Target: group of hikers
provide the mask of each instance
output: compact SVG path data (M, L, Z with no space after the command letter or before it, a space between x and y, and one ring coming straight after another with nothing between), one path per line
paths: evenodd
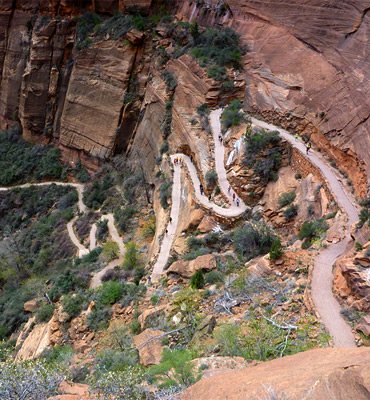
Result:
M305 141L304 144L306 148L306 155L308 155L309 151L310 150L312 146L311 147L311 142L309 141ZM295 135L296 142L299 138L299 134L297 132Z

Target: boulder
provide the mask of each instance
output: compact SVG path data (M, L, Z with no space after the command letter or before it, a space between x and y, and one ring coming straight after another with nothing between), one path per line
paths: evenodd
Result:
M212 270L216 269L217 265L215 257L211 253L206 255L200 256L193 260L189 261L179 260L172 264L167 271L167 275L176 274L184 278L190 278L198 269L202 269L204 272L208 272Z
M58 390L60 393L67 394L83 396L85 396L89 394L89 389L90 389L89 385L79 383L75 383L66 381L62 381L59 386Z
M270 266L269 255L264 255L266 256L256 258L249 261L245 264L245 265L247 269L252 275L259 276L267 276L271 274L272 270Z
M341 270L337 269L335 274L334 283L334 291L339 294L339 296L343 297L347 297L351 292L351 290Z
M147 326L148 322L150 319L159 315L163 312L166 312L168 309L168 305L163 305L159 306L156 306L150 309L145 310L138 318L138 321L142 330L143 330L148 327Z
M199 232L204 233L206 233L212 231L217 227L217 223L213 217L209 216L204 216L201 222L198 227Z
M188 220L186 225L184 225L183 230L186 231L193 229L195 229L199 225L203 218L205 214L203 210L199 208L195 209L193 209L190 214L190 216Z
M142 42L144 37L144 33L137 30L137 29L133 29L126 34L126 39L132 43L133 45L137 45L141 43Z
M207 315L200 323L197 328L191 341L195 341L200 339L206 335L208 335L212 332L215 327L216 323L216 318L212 315Z
M24 311L27 312L34 312L40 306L40 302L38 298L34 298L24 303Z
M370 336L370 316L368 315L361 318L356 328L357 331L361 331L364 335L369 336Z
M165 332L158 330L147 329L138 335L134 336L134 340L135 346L138 349L140 358L140 364L145 366L156 365L160 364L163 349L162 342L163 336L157 339L151 340L152 338L160 335Z

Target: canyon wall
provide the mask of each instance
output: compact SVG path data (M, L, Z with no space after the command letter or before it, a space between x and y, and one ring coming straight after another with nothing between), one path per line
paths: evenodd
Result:
M215 0L193 1L178 1L178 18L196 20L203 26L228 25L237 30L247 48L244 63L246 79L245 103L248 108L288 128L312 135L312 140L328 153L355 183L358 194L364 195L366 191L366 181L370 172L370 101L367 95L370 88L369 62L370 46L368 39L370 27L369 1L350 0L345 2L312 0L306 0L301 2L276 0L266 1L231 0L220 2Z
M158 90L160 69L151 67L155 64L151 35L129 32L129 36L115 40L105 37L80 50L76 49L76 16L88 10L108 16L119 10L134 6L145 14L152 12L162 1L156 0L79 0L42 0L22 1L0 0L0 119L3 129L17 121L22 124L24 138L33 141L56 141L63 151L64 159L75 161L81 156L84 160L104 159L129 148L136 154L150 153L146 168L151 171L163 140L160 132L165 112L166 95L163 88ZM350 0L346 2L307 0L297 3L278 0L264 1L176 0L170 3L179 19L196 21L203 26L231 26L239 33L246 50L243 60L243 86L240 91L247 109L289 129L311 136L312 141L332 158L353 182L358 196L364 197L368 191L367 182L370 171L370 101L367 94L370 89L368 32L370 1ZM169 62L167 67L179 82L174 95L173 120L173 135L169 140L172 151L180 147L193 154L208 152L198 128L191 125L191 120L198 106L204 102L213 105L219 100L217 84L206 77L203 70L186 56ZM133 85L137 85L135 100L128 104L124 101L126 93L131 93ZM166 27L159 32L160 45L167 49ZM205 173L211 167L207 163L201 167Z

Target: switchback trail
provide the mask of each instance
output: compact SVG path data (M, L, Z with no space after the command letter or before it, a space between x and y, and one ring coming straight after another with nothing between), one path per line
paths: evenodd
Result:
M335 347L354 347L355 343L351 328L340 315L340 307L332 292L333 277L332 272L332 266L336 259L341 256L350 240L350 226L358 220L358 212L341 185L336 175L316 153L311 150L308 159L321 170L338 203L348 215L348 222L345 239L336 244L332 244L326 249L322 250L315 260L312 283L312 295L315 306L321 318L329 333L333 338ZM189 172L194 188L195 197L202 205L220 215L227 217L236 217L246 211L246 206L241 200L239 208L232 199L232 191L227 180L224 164L224 148L219 139L221 132L220 120L221 109L211 111L210 118L211 128L215 147L214 151L216 172L218 177L219 186L225 196L229 199L230 207L226 208L221 207L208 200L206 196L201 194L199 187L200 183L196 169L189 157L183 154L176 154L171 156L172 161L176 158L182 158ZM152 273L152 278L155 282L162 274L168 260L178 221L181 190L181 169L180 165L175 165L173 178L171 220L167 227L168 233L164 236L159 254ZM280 135L305 155L306 147L302 142L297 140L285 130L259 120L252 117L252 125L268 130L277 130Z
M107 270L113 269L114 267L119 265L123 262L125 251L124 243L117 230L114 224L114 219L113 214L106 214L99 219L104 220L108 220L108 230L112 240L118 244L119 248L119 257L108 264L100 271L95 274L91 280L90 287L94 288L98 286L102 283L101 279ZM54 182L30 183L8 187L0 187L0 191L6 191L18 188L27 188L33 186L47 186L51 185L68 186L74 187L77 191L78 195L78 208L81 213L85 212L87 208L83 201L84 184L61 182ZM78 257L81 257L87 254L96 247L96 236L97 228L96 224L93 224L90 231L90 249L88 249L82 245L76 236L73 227L74 222L78 219L78 216L74 216L67 224L67 231L72 242L78 249Z
M336 260L342 255L351 239L350 234L350 226L358 220L358 211L341 185L336 175L314 151L310 150L310 154L306 157L321 170L338 203L347 214L348 220L345 238L338 243L329 245L326 249L322 250L315 260L312 279L312 297L316 308L321 318L329 333L333 338L335 347L356 347L353 334L350 327L345 321L340 314L340 306L333 294L333 281L332 266ZM277 130L283 138L287 140L302 153L305 154L305 146L302 142L298 141L290 134L287 131L256 119L252 117L252 124L259 127L270 130Z

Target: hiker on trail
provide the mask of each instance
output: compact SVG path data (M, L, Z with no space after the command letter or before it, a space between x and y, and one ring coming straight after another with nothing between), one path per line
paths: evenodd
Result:
M182 157L180 157L180 162L182 165Z
M221 144L223 143L223 139L222 136L220 140Z
M190 161L193 162L193 156L191 154L190 158Z
M166 236L168 233L168 229L166 229L165 232Z
M204 189L202 184L200 184L200 191L201 195L203 195Z
M297 141L299 137L298 133L296 133L295 136L295 140Z
M210 193L208 197L208 200L211 201L212 193Z
M229 184L228 189L228 193L230 193L231 187Z
M218 136L220 142L222 142L222 137L220 133Z
M233 201L235 201L235 197L236 197L235 193L233 193Z
M239 198L238 197L236 200L236 204L239 208L240 202Z
M172 217L170 217L169 220L170 223L172 223Z
M309 141L306 145L306 153L307 155L309 151L311 147L311 145Z

